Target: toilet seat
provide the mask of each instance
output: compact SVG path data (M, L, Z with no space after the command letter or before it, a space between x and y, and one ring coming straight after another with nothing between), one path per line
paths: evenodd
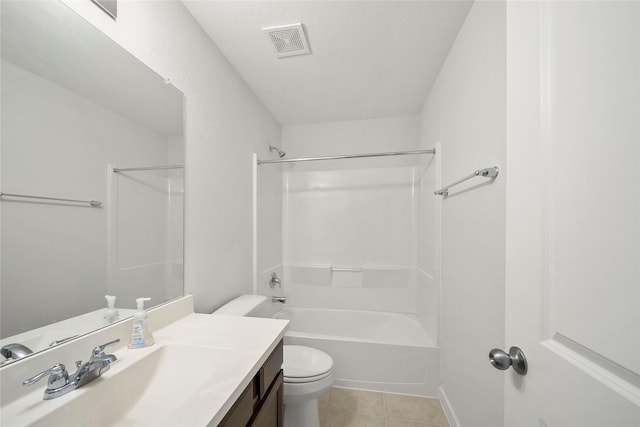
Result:
M284 345L284 360L283 364L284 378L284 382L293 383L306 383L321 380L330 376L333 372L333 360L329 355L317 349L309 347L296 345Z
M324 379L333 374L333 369L321 374L309 377L290 377L284 376L284 382L287 383L305 383L317 381Z

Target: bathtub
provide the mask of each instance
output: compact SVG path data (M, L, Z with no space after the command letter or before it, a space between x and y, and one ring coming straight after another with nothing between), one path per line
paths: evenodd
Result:
M436 396L439 382L439 364L440 352L414 315L409 314L348 310L284 307L272 317L290 320L290 324L285 336L285 344L304 345L317 348L331 355L334 361L335 386L384 392Z

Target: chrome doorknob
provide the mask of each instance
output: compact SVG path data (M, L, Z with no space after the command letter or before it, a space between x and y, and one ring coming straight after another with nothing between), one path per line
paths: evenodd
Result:
M514 346L510 348L508 353L500 349L494 349L490 351L489 356L490 362L496 369L505 370L512 366L515 371L521 375L526 375L528 368L526 357L520 348Z

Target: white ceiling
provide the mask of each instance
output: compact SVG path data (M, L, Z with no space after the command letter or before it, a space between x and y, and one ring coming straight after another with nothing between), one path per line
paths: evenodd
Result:
M470 8L471 1L263 1L185 1L186 7L265 105L282 125L395 116L419 112ZM262 28L303 22L313 54L278 59Z

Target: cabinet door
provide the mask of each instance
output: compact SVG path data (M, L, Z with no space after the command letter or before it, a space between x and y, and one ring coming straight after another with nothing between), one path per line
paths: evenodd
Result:
M219 427L246 427L254 414L254 409L258 402L258 384L257 377L256 376L246 388L222 421L220 422Z
M250 424L251 427L283 427L283 373L280 371L257 411L254 419Z

